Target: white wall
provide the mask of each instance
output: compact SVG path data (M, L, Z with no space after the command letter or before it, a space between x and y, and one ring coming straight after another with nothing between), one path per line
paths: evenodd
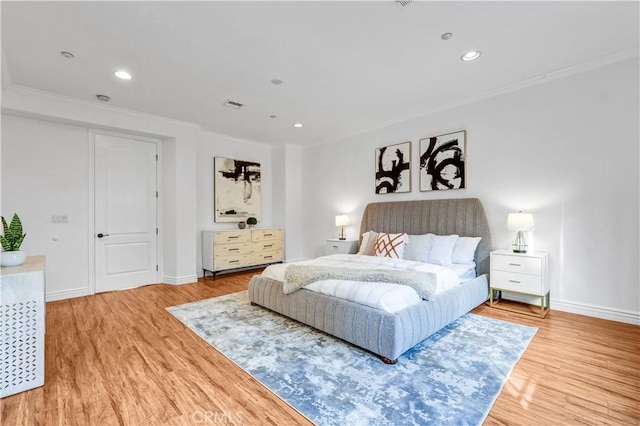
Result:
M482 199L489 219L495 248L509 248L513 235L505 229L508 212L523 210L534 214L533 250L549 252L552 308L640 324L639 259L639 151L638 58L630 60L555 80L489 99L447 110L333 143L309 148L303 152L303 212L306 221L316 225L305 229L305 257L321 256L325 239L335 237L334 215L342 212L349 213L353 224L347 228L349 238L358 236L360 214L367 202L418 199L475 197ZM417 164L419 139L457 130L467 130L467 189L419 193ZM374 148L412 140L412 192L407 194L374 195Z
M14 212L19 214L27 236L21 249L30 255L45 254L47 258L47 294L49 298L64 298L87 294L89 279L89 241L87 230L89 226L88 207L89 202L88 189L89 174L88 149L88 132L83 128L13 116L2 116L3 157L2 170L3 175L2 200L6 210L1 213L8 221ZM51 224L51 215L63 214L68 216L68 224Z
M75 254L86 246L90 233L89 225L84 225L84 236L79 236L79 217L87 219L89 215L88 186L89 145L91 141L88 129L103 129L129 134L154 137L162 141L160 188L161 206L160 234L162 249L161 270L163 282L173 284L192 282L196 279L196 151L200 129L193 125L150 115L12 86L2 91L2 215L15 211L20 207L47 213L28 225L28 244L34 244L34 249L47 251L36 253L27 250L27 254L47 254L47 300L88 294L92 286L86 251L77 257L79 265L71 265ZM51 234L49 228L51 214L69 214L71 223L65 229L74 231L72 241L64 240L72 249L68 254L50 246ZM29 196L39 184L48 189L47 196L39 199ZM44 165L40 152L41 148L51 152L51 165ZM32 155L36 164L22 168L12 166L16 162L28 160ZM38 212L19 211L21 215L29 216ZM49 177L52 170L59 172L54 179ZM73 280L61 279L69 275L77 277ZM64 256L64 261L55 262L60 256ZM71 238L72 234L64 234L66 239ZM77 210L82 203L84 211ZM69 266L77 269L70 273Z
M223 157L257 162L261 164L262 194L262 217L257 227L283 226L281 223L273 223L273 195L274 191L272 183L273 179L272 150L271 146L264 144L232 138L228 136L202 131L198 145L197 156L197 267L198 275L202 277L201 240L201 230L224 230L237 229L237 223L215 223L214 218L214 157Z

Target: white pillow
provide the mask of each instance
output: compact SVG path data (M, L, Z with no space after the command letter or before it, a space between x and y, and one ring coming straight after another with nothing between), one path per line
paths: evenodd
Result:
M374 256L394 258L403 258L405 243L407 239L407 233L392 234L384 233L379 233L376 240L374 251Z
M466 264L473 263L476 249L482 237L459 237L455 244L451 260L453 264Z
M420 235L409 235L405 249L403 259L422 262L428 262L428 257L432 247L433 234L424 234Z
M451 235L444 235L444 236L432 234L427 234L433 236L432 241L432 247L428 257L428 263L446 266L452 264L452 255L455 244L459 237L457 234Z
M362 242L360 246L359 250L357 254L366 255L372 256L373 254L374 248L378 233L373 231L369 231L362 234Z

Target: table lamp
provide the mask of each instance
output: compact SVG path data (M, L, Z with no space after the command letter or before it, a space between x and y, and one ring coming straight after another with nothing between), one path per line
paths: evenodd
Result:
M345 232L344 227L345 226L349 224L349 219L348 215L337 215L335 218L335 223L336 227L340 227L341 229L339 235L339 239L342 240L346 240L346 236Z
M507 228L508 230L517 232L512 245L514 253L526 253L527 249L527 244L525 240L523 232L531 231L534 230L534 226L533 215L528 213L524 213L521 211L517 213L511 213L508 215Z

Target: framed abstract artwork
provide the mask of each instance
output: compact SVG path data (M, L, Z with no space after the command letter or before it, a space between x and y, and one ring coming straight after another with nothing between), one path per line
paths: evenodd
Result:
M375 194L394 193L402 193L411 192L411 141L375 149Z
M215 222L241 222L250 217L254 217L260 220L261 214L261 170L260 163L232 159L220 157L214 157L214 198Z
M419 171L420 191L459 189L465 188L465 154L466 130L423 139L420 140L420 167Z

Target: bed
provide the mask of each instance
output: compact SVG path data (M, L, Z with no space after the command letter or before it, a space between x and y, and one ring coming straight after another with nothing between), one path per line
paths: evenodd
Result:
M467 280L446 291L393 313L341 298L315 292L303 288L285 295L283 281L260 275L253 276L249 284L248 294L251 302L308 325L376 354L386 363L394 364L402 354L432 334L487 300L488 294L489 253L492 247L491 235L484 209L479 199L471 198L460 199L426 200L369 203L364 210L360 228L360 236L371 230L386 233L406 233L412 235L432 234L443 235L457 234L462 237L481 237L474 254L476 277Z

